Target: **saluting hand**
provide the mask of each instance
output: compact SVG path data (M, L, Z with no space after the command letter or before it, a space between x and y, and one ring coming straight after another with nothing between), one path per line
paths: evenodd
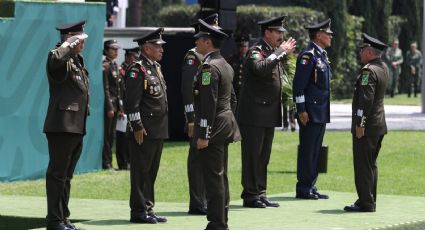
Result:
M284 49L287 54L288 54L292 53L295 49L296 45L296 40L293 38L291 36L288 40L281 43L280 48Z
M302 112L298 114L299 118L299 119L303 126L306 126L307 122L308 124L309 118L308 113L306 112Z
M146 137L147 133L145 129L143 129L135 132L134 131L134 136L137 143L140 145L143 143L143 139L145 135Z

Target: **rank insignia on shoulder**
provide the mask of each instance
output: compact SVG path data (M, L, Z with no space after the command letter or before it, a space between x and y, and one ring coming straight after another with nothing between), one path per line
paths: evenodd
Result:
M211 81L211 73L209 72L203 72L202 75L202 85L209 85Z
M364 71L362 72L361 81L361 85L368 85L369 76L369 72L368 71Z

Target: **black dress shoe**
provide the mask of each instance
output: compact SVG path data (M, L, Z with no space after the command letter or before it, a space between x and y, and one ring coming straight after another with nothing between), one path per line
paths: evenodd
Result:
M46 227L47 230L73 230L73 228L71 228L67 227L64 223L58 223L56 224L51 224Z
M64 225L69 228L73 230L86 230L83 228L79 228L74 225L74 223L73 225L69 219L65 219L64 221Z
M320 194L319 192L315 191L314 190L313 194L317 195L319 199L329 199L329 196L325 194Z
M142 214L140 215L131 215L130 222L135 223L141 223L152 224L156 224L158 222L157 219L156 219L151 216L147 215L142 215Z
M344 211L349 212L374 212L377 210L374 208L363 208L355 204L349 206L345 206L344 208Z
M193 215L206 215L207 213L207 209L202 207L200 208L190 208L188 212L188 214Z
M154 213L151 213L147 215L153 218L159 223L163 223L167 222L167 218L163 216L159 216Z
M248 201L244 200L243 203L243 207L256 208L266 208L266 204L265 204L261 201L260 200L256 200Z
M302 194L304 193L297 193L296 196L297 199L305 199L318 200L319 198L316 194L310 193Z
M260 200L262 202L268 207L278 207L280 206L279 203L271 201L267 198L265 197L261 197Z

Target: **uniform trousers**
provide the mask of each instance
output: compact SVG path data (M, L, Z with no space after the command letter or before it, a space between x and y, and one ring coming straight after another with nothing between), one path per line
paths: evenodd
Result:
M129 157L128 140L125 132L116 131L116 155L118 167L120 169L128 169L129 165Z
M260 199L260 197L266 197L267 181L267 168L269 163L274 135L274 127L260 127L240 125L240 130L242 138L241 148L242 152L242 182L243 190L241 196L241 198L249 202L251 201Z
M318 175L318 163L320 151L322 144L325 131L326 127L326 123L315 123L309 122L304 126L299 122L300 131L299 132L299 138L300 144L298 148L297 167L297 177L296 192L302 194L308 194L317 191L315 185Z
M70 211L68 207L71 186L70 182L77 163L80 157L83 145L83 134L65 133L46 133L48 143L49 155L49 162L46 174L46 184L47 206L47 227L53 227L62 222L70 216Z
M205 186L206 190L207 206L208 207L207 214L207 219L209 222L205 230L224 230L228 229L227 223L228 221L229 191L227 172L228 160L228 144L223 144L215 143L213 144L209 144L207 148L199 150L199 154L201 159Z
M382 141L384 136L365 136L359 139L353 134L353 158L355 177L355 183L358 196L359 199L354 203L362 208L369 209L376 209L376 196L378 176L378 170L376 162L381 146Z
M112 160L112 149L115 135L116 131L116 125L118 117L118 113L115 112L113 118L109 118L106 116L106 112L105 110L104 125L104 142L102 154L102 165L103 169L108 169L108 166L111 166Z
M197 209L202 208L202 209L206 208L205 185L203 175L203 169L200 155L195 147L191 144L190 144L188 156L187 161L187 168L189 187L190 201L189 205L189 209ZM192 141L188 142L192 144Z
M133 136L133 133L130 134L132 138L129 138L130 160L130 177L131 183L130 202L130 206L132 214L146 214L153 213L153 209L155 201L154 194L154 186L160 163L164 140L162 139L146 139L146 137L141 145L137 144Z

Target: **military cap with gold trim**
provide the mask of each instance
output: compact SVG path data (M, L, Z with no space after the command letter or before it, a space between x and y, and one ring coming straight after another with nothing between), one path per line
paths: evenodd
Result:
M305 26L305 29L308 29L310 33L314 33L320 31L327 32L325 33L333 34L333 30L332 32L330 28L331 26L331 20L329 17L328 19L319 23L313 25L309 25Z
M361 48L369 47L373 47L379 50L385 50L388 46L384 43L375 38L374 38L370 36L365 33L363 33L362 36L363 40L363 44L361 44Z
M163 40L162 39L162 33L164 32L164 28L160 27L153 32L141 37L133 39L133 41L138 43L140 45L147 43L162 44L167 43Z
M227 38L228 36L227 34L223 32L218 28L214 26L208 24L201 19L198 19L199 25L199 32L193 36L196 38L205 37L211 37L219 39Z
M287 31L286 30L283 26L283 23L286 17L287 16L280 16L282 17L277 17L269 19L263 20L256 23L261 26L262 29L266 29L275 30L283 32Z

